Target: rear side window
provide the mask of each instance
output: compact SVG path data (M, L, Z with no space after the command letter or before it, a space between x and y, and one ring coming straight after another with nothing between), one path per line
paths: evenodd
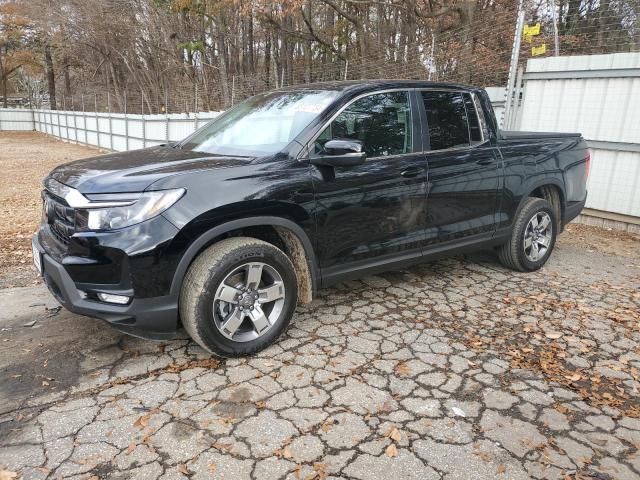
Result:
M356 139L363 142L368 158L379 157L408 153L412 151L411 111L407 91L396 91L369 95L353 102L343 110L319 136L316 140L314 148L316 153L321 152L326 141L339 138L344 139Z
M423 91L422 96L426 112L431 146L431 150L437 150L460 147L469 146L469 130L464 101L461 93L451 92Z
M476 110L476 105L471 95L466 93L452 92L422 91L422 97L426 111L430 140L431 150L438 150L464 147L480 143L483 139L483 127Z

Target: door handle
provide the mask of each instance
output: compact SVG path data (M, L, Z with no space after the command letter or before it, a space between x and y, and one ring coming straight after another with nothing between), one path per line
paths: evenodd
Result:
M401 176L408 178L414 177L418 175L422 172L422 168L416 167L410 167L405 170L401 172Z

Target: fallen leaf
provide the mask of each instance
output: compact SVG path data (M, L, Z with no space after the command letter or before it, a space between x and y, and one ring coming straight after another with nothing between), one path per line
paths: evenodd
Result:
M139 429L143 429L148 425L151 414L145 414L138 418L133 424L133 426Z
M212 463L209 465L209 469L212 473L216 471L217 467L218 466L214 463Z
M412 373L410 368L409 367L405 362L400 362L395 368L395 373L398 375L404 376L408 376Z
M386 455L389 457L396 457L398 454L396 445L392 443L386 449Z
M232 444L230 443L216 442L212 445L214 448L218 450L224 451L226 452L231 450L232 446Z
M302 467L302 465L297 465L293 468L292 472L293 471L295 478L300 479L300 474Z
M134 452L137 446L136 444L132 442L132 443L129 444L126 451L127 455L129 455Z
M190 475L191 472L188 469L186 465L187 464L179 464L177 467L178 471L183 474L186 475Z
M501 474L506 472L506 466L504 464L499 464L496 470L496 473Z
M387 435L388 437L397 442L401 440L401 434L399 430L395 427L390 427L390 429Z
M545 336L550 339L559 339L561 336L562 338L562 333L556 332L547 332L546 334L545 332Z
M325 421L321 426L321 430L326 433L328 433L331 429L333 426L333 422L329 421Z
M16 472L4 470L0 470L0 480L10 480L15 479L19 476Z

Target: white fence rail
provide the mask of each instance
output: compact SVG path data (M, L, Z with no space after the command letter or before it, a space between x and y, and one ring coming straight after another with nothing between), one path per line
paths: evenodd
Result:
M32 131L35 129L34 118L34 110L30 109L0 109L0 131Z
M220 112L210 112L194 114L144 115L66 111L38 110L34 113L34 124L35 130L44 132L62 139L111 150L122 151L148 147L182 139L198 128L217 116Z
M220 112L205 112L193 114L144 115L48 110L10 109L0 109L0 130L42 131L61 139L111 150L122 151L148 147L182 139L217 116Z

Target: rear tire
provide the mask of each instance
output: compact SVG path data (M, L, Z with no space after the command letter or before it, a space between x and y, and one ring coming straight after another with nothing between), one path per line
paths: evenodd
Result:
M185 277L181 290L179 308L183 325L193 340L209 352L219 356L228 357L247 355L260 351L273 343L288 326L297 302L297 281L294 267L285 253L269 243L249 237L235 237L223 240L206 249L194 260Z
M510 240L497 249L498 257L503 265L516 271L529 272L537 270L545 264L554 248L557 232L558 222L554 210L546 200L538 198L527 198L522 206L515 219Z

